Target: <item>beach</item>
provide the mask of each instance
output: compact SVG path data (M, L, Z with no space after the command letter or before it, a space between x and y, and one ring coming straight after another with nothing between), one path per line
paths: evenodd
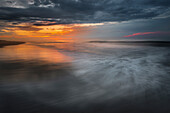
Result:
M101 42L103 43L93 42L82 42L80 43L26 43L18 45L8 46L4 48L0 48L0 112L3 113L166 113L170 112L170 83L169 85L170 77L170 63L169 54L170 56L169 46L152 46L156 44L150 42L149 44L128 44Z

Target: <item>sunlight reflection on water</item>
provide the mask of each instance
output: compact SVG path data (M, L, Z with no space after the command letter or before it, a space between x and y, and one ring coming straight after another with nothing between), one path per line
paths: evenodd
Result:
M22 44L20 45L13 46L9 46L2 48L0 48L0 81L8 82L9 81L18 81L16 82L23 81L28 81L37 80L35 81L44 80L53 79L61 75L66 76L64 75L68 75L68 69L70 69L70 63L72 60L72 58L71 57L64 54L55 49L44 48L37 46L29 44Z
M70 62L72 58L63 54L57 50L49 49L47 48L43 48L36 46L28 44L23 44L15 46L10 46L2 48L1 48L0 52L1 50L0 56L0 60L40 60L52 63L59 63L66 62Z

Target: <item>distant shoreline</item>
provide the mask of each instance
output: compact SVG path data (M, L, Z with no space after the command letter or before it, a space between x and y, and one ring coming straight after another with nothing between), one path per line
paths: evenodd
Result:
M7 46L15 45L24 44L26 42L14 41L10 41L0 40L0 48L4 48L2 47Z
M133 45L146 46L150 46L165 47L170 47L170 41L90 41L87 43L109 43L120 44Z
M170 41L89 41L89 43L170 43Z

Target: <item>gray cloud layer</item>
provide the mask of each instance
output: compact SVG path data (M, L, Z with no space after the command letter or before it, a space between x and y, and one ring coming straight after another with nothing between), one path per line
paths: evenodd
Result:
M136 19L144 19L157 18L157 17L161 18L165 18L169 16L170 14L170 1L168 0L1 0L0 3L0 18L1 20L16 21L30 21L34 22L37 20L45 21L49 21L56 22L52 24L59 24L80 23L102 22L115 21L119 22L122 21L126 21ZM34 24L36 25L40 25L42 24L36 23Z

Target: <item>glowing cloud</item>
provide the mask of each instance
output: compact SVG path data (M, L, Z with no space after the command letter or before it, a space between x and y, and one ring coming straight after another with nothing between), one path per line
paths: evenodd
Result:
M1 30L1 37L8 37L20 39L22 40L24 38L30 40L40 40L38 39L47 40L52 40L50 39L57 41L73 41L77 39L75 37L76 35L81 36L78 34L81 34L85 32L91 32L91 29L95 28L96 26L100 26L106 24L104 23L95 23L77 24L70 24L50 25L54 23L49 21L45 22L37 21L38 25L36 25L33 23L20 23L18 24L8 23L8 25L2 29Z
M126 37L131 37L143 35L156 34L161 33L159 32L143 32L139 33L135 33L131 35L123 36Z

